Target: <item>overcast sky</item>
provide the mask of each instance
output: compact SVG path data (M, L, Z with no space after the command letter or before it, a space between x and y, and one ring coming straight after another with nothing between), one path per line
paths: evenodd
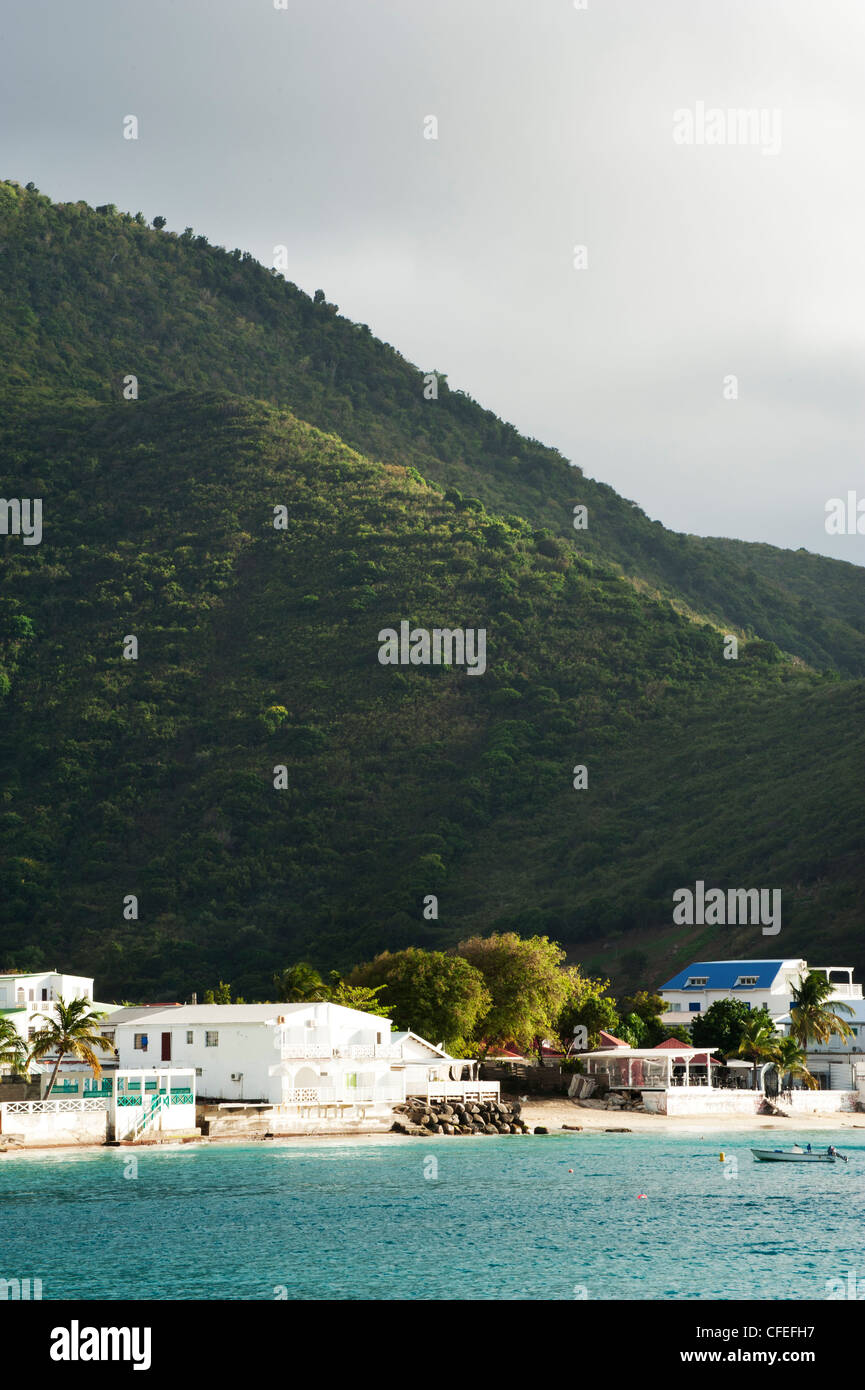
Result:
M212 242L247 249L268 266L279 243L289 247L289 278L310 292L317 288L419 366L447 372L450 383L562 453L675 529L797 546L865 563L865 537L831 537L824 530L827 498L865 492L863 457L865 256L865 3L849 0L591 0L583 11L570 0L291 0L279 11L272 0L4 0L0 8L0 177L31 181L54 199L108 202L205 233ZM674 113L699 105L780 113L781 142L685 144L674 141ZM139 140L122 139L123 117L139 116ZM424 119L438 120L438 140L424 139ZM577 245L587 247L587 268L573 267ZM728 377L737 378L738 399L724 399Z

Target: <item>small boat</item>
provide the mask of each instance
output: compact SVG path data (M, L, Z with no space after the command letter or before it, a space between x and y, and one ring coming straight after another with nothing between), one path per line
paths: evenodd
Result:
M797 1145L790 1149L784 1150L751 1149L752 1153L756 1161L775 1162L833 1163L838 1159L847 1162L847 1157L836 1150L823 1152L812 1151L808 1152Z

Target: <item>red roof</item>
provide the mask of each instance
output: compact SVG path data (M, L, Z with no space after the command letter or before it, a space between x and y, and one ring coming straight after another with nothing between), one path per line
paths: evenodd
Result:
M657 1046L654 1050L664 1050L673 1051L687 1047L688 1045L674 1038L670 1038ZM703 1066L707 1065L707 1053L698 1053L689 1059L689 1065ZM712 1065L721 1065L717 1058L711 1058Z
M599 1044L600 1048L625 1047L631 1046L627 1042L604 1030L600 1030L599 1035Z

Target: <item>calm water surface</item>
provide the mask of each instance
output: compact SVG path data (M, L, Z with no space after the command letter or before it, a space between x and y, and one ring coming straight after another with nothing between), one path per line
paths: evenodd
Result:
M790 1134L697 1137L596 1134L421 1140L337 1139L141 1150L136 1154L138 1177L128 1177L130 1150L4 1158L0 1163L0 1208L3 1214L0 1277L41 1277L44 1299L274 1299L282 1289L290 1299L573 1299L581 1285L590 1299L826 1299L828 1281L854 1269L865 1280L861 1214L865 1200L865 1142L825 1131L818 1136L822 1148L832 1141L851 1157L849 1165L755 1164L749 1145L790 1146ZM718 1161L720 1149L737 1160L737 1173Z

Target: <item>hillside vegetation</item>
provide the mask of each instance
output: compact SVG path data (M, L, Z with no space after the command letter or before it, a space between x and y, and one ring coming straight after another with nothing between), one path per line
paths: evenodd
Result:
M420 373L367 333L245 259L81 204L57 208L35 193L0 184L0 349L5 407L0 425L3 495L44 499L43 543L0 537L0 954L19 969L44 963L93 970L103 995L173 998L226 979L248 996L267 992L274 969L302 956L338 968L411 943L439 949L490 928L547 933L624 985L655 983L692 955L861 954L864 687L857 670L856 567L754 547L676 537L455 391L424 402ZM759 929L672 928L672 890L696 881L783 889L782 936L763 939ZM380 664L378 633L400 624L486 629L488 670ZM728 621L741 595L739 660L727 661L713 591ZM573 532L571 499L590 505L590 530ZM142 398L122 400L122 378L137 374ZM658 537L653 574L636 538ZM622 573L625 556L644 566L637 585ZM676 554L686 576L676 590L666 568ZM575 765L588 768L588 788L573 789ZM701 575L694 546L717 558ZM438 897L438 920L423 917L428 895ZM131 894L139 916L123 917Z

